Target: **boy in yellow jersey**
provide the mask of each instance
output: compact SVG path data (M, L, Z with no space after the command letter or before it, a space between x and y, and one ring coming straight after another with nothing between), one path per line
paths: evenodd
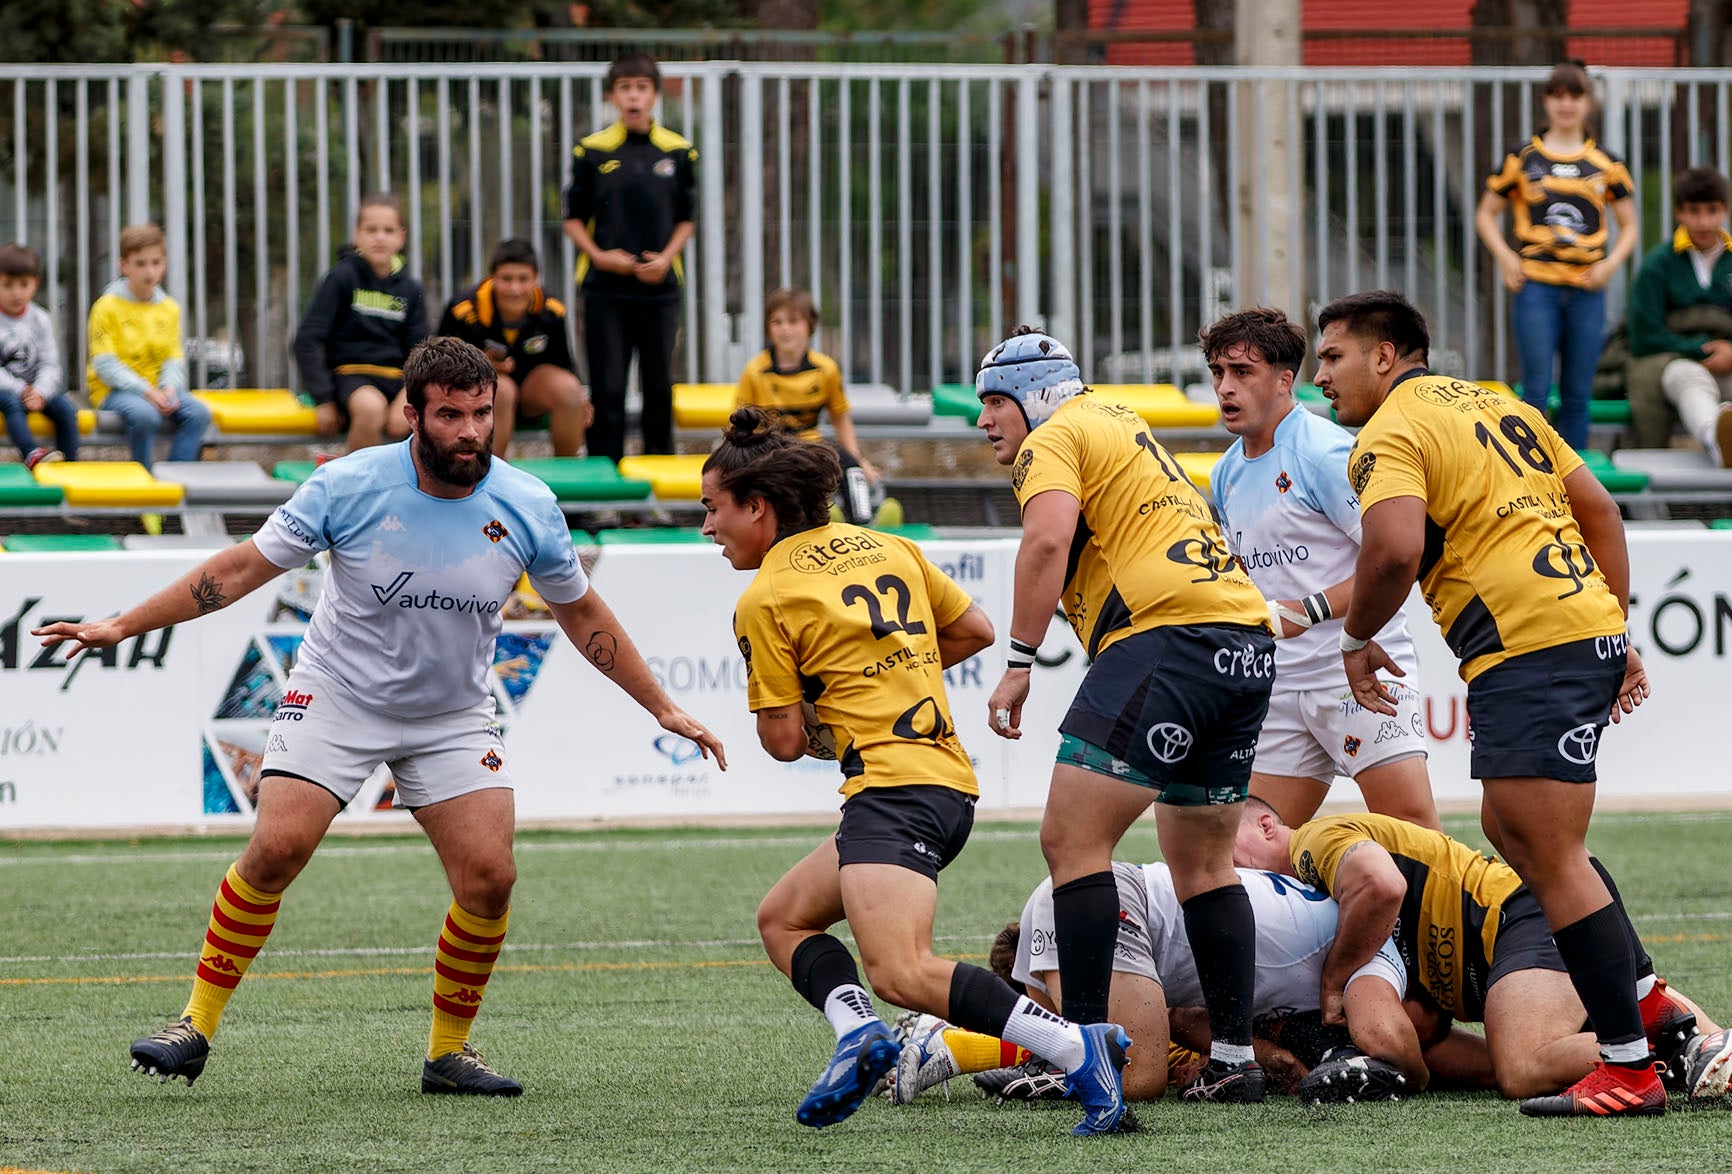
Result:
M828 413L835 438L833 446L844 470L838 500L844 520L858 525L899 525L902 515L900 503L885 497L879 470L862 457L841 372L835 360L809 347L819 323L819 313L810 291L780 287L766 296L765 326L770 345L745 365L736 389L736 406L751 404L764 408L781 426L807 442L824 443L817 426L821 415Z
M1342 906L1335 942L1324 968L1325 999L1350 1016L1367 1015L1369 1000L1386 999L1389 992L1357 984L1343 993L1340 976L1352 974L1391 933L1407 975L1411 1021L1400 1016L1402 1062L1469 1084L1484 1065L1505 1097L1540 1097L1576 1082L1595 1067L1599 1045L1591 1031L1583 1030L1584 1012L1537 901L1512 868L1434 830L1372 813L1323 817L1290 829L1271 806L1253 797L1246 807L1234 854L1242 865L1294 877L1334 895ZM1674 1059L1691 1057L1721 1029L1655 974L1651 961L1634 938L1640 977L1636 984L1653 1046ZM1457 1036L1444 1044L1452 1020L1484 1023L1483 1057ZM1693 1099L1709 1099L1725 1093L1725 1073L1685 1085ZM1621 1111L1617 1093L1602 1092L1583 1112ZM1690 1065L1668 1062L1681 1082Z
M977 377L982 427L1000 464L1012 466L1012 484L1023 510L1007 669L989 701L989 727L1002 737L1017 739L1038 643L1060 601L1094 663L1060 727L1063 736L1040 836L1050 872L1066 1011L1078 1023L1105 1018L1119 900L1110 861L1121 834L1155 801L1162 854L1170 866L1210 1017L1211 1063L1183 1095L1198 1101L1262 1101L1265 1081L1251 1048L1255 922L1249 898L1232 865L1231 846L1275 672L1268 606L1228 549L1206 500L1135 413L1087 396L1077 365L1059 341L1025 327L987 354Z
M89 362L86 378L93 407L118 413L124 422L132 459L148 468L152 465L155 438L166 422L174 428L168 459L172 461L198 461L211 411L188 393L188 373L182 345L180 306L160 288L167 264L163 231L153 223L124 228L119 241L121 279L113 282L93 304L88 320Z
M1120 1072L1130 1040L1114 1025L1077 1026L1027 1000L986 969L935 957L930 946L939 872L960 852L970 833L978 788L968 754L957 739L945 692L942 671L991 645L994 630L983 612L909 541L829 520L829 502L841 473L833 452L790 437L756 407L741 407L703 471L704 528L734 568L757 572L735 610L735 634L746 663L749 700L763 747L778 761L796 761L818 744L807 728L806 705L833 733L844 798L839 829L777 882L758 908L758 928L771 961L830 1022L838 1038L835 1054L796 1112L799 1123L819 1128L848 1118L898 1060L899 1046L862 986L854 959L827 928L848 919L873 988L881 998L1020 1045L1064 1068L1085 1114L1078 1135L1113 1132L1124 1112Z
M1531 406L1464 380L1433 375L1426 369L1429 337L1423 317L1397 293L1377 291L1337 299L1321 312L1318 381L1345 426L1362 426L1347 471L1362 508L1362 538L1352 599L1340 640L1354 700L1378 713L1395 713L1377 671L1401 672L1370 636L1390 618L1417 578L1446 641L1460 659L1473 738L1471 770L1484 784L1483 819L1488 837L1533 892L1599 1038L1602 1063L1562 1095L1524 1101L1525 1114L1664 1113L1665 1101L1637 1003L1635 932L1591 862L1584 840L1593 805L1596 750L1605 723L1633 710L1650 692L1641 661L1626 634L1628 560L1618 508L1584 464Z

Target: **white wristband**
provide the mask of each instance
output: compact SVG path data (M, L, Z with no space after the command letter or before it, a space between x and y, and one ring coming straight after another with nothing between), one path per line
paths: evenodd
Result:
M1287 621L1302 629L1311 629L1313 622L1309 615L1303 612L1294 611L1275 599L1267 599L1266 603L1269 609L1270 621L1275 640L1286 639L1282 619Z
M1340 647L1343 652L1356 652L1366 647L1370 642L1369 638L1364 639L1353 637L1343 628L1340 640Z

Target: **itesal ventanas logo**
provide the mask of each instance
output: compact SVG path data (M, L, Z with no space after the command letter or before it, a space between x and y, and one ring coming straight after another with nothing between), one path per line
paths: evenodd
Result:
M501 610L502 600L487 601L473 596L466 599L443 593L432 587L424 595L405 590L416 572L402 571L388 585L370 584L373 593L382 606L425 610L494 615Z

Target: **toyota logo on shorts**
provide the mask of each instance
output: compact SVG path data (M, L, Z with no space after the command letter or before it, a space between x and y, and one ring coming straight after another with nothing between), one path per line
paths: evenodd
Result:
M1188 729L1173 723L1161 723L1149 729L1146 739L1149 750L1160 761L1171 764L1181 761L1188 753L1193 741L1193 735Z
M1564 733L1559 739L1557 745L1558 751L1563 758L1572 763L1580 765L1592 765L1595 761L1597 745L1598 727L1596 723L1586 723Z

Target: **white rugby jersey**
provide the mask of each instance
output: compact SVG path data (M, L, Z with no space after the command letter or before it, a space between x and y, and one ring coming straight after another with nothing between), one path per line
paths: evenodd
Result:
M1297 405L1277 426L1270 451L1252 460L1244 455L1243 438L1236 439L1211 472L1211 494L1230 548L1267 599L1294 600L1321 591L1353 575L1361 541L1360 507L1348 481L1347 466L1354 436L1330 421ZM1284 690L1346 689L1339 644L1343 614L1276 644L1276 688ZM1416 687L1416 663L1404 611L1400 608L1375 638Z
M581 598L589 588L555 497L544 483L495 457L488 474L467 497L443 500L419 490L410 450L411 440L368 448L321 466L252 538L265 558L284 569L300 566L319 550L330 550L330 565L321 597L314 609L296 665L326 678L368 707L402 718L428 717L472 707L489 696L488 678L503 605L524 571L545 601L564 604Z
M1256 926L1256 965L1253 1016L1318 1010L1323 965L1335 935L1340 908L1325 892L1283 875L1242 868L1236 870L1250 898ZM1161 862L1141 865L1113 862L1122 908L1114 969L1140 973L1136 952L1147 951L1169 1007L1205 1006L1194 958L1168 866ZM1046 985L1033 976L1034 950L1040 949L1040 971L1058 970L1050 877L1039 886L1024 907L1014 978L1045 993ZM1406 990L1406 970L1391 938L1348 982L1365 974L1386 978L1399 994ZM1123 931L1126 924L1146 928L1146 945Z

